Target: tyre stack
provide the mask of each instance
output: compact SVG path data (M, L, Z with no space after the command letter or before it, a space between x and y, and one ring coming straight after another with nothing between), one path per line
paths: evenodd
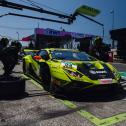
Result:
M20 77L8 76L1 76L0 79L0 97L16 97L21 96L25 94L25 80Z

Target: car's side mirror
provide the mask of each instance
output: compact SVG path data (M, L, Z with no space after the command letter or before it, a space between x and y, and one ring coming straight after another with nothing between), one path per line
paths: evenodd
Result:
M42 59L46 60L49 60L49 56L47 55L44 55L43 54Z
M39 60L42 59L41 56L35 55L37 56L33 56L33 57L35 60Z

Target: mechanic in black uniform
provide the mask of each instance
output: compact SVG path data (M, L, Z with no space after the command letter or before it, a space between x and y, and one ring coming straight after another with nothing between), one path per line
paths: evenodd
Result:
M0 59L2 62L4 66L4 74L2 75L6 76L10 75L12 72L12 71L17 63L18 63L18 52L19 52L21 48L21 44L18 42L13 42L12 41L11 46L8 47L8 45L7 47L8 43L4 41L2 42L1 43L1 48L2 46L0 53Z
M94 45L92 49L92 54L90 54L100 60L107 62L109 58L109 54L108 53L110 50L110 48L107 44L103 43L103 42L102 38L98 37L97 37L94 42Z

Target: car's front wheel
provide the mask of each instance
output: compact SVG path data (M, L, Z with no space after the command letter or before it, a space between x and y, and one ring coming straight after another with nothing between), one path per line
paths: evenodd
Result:
M40 74L42 81L42 83L45 85L43 85L45 89L49 90L51 81L51 76L49 66L45 64L41 64L40 67Z
M55 80L52 76L51 78L50 89L49 90L52 95L57 96L61 96L62 95L64 91L63 88L62 88L58 85L56 84L57 80ZM60 83L59 81L58 83Z
M23 60L23 73L26 74L27 72L25 60Z

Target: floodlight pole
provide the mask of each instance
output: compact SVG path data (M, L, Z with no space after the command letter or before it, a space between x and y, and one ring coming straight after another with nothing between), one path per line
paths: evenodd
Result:
M115 12L114 9L110 12L112 15L112 31L114 28L114 22L115 24L114 20L115 16Z
M112 30L114 30L114 22L115 14L114 9L110 12L112 15ZM114 40L112 40L112 48L114 48L115 44L114 45Z
M19 41L19 32L16 32L18 36L17 35L18 39L18 43Z
M104 38L104 24L102 27L102 38Z

